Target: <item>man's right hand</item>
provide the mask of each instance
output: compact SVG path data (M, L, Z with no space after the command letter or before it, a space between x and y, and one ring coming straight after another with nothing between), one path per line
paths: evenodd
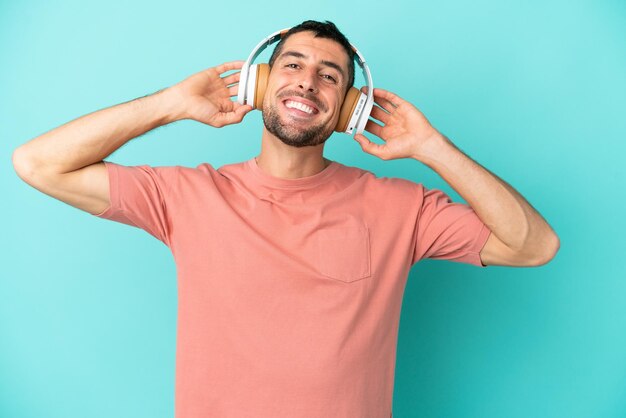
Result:
M227 125L241 122L244 116L253 108L249 105L242 105L229 98L238 94L240 71L224 77L220 76L225 72L242 68L244 61L232 61L202 71L193 75L171 87L181 99L184 107L183 112L183 119L192 119L218 128Z
M13 154L13 165L18 175L28 184L46 194L80 209L97 215L110 206L110 193L107 169L102 160L130 140L166 123L188 118L216 127L240 122L253 107L232 102L230 98L238 93L239 72L223 77L219 76L227 71L241 69L244 61L233 61L198 73L173 86L152 95L90 113L47 132L17 148Z

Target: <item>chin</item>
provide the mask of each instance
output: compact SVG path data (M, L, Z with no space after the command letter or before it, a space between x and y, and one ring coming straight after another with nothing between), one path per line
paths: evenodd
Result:
M285 144L291 146L299 148L310 146L317 146L323 144L331 136L334 129L328 126L323 122L304 128L296 128L296 124L287 119L281 117L276 106L264 106L262 113L264 125L266 129Z

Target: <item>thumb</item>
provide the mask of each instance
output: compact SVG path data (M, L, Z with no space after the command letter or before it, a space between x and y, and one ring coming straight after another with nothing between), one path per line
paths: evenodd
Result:
M361 134L355 134L354 138L359 144L364 151L369 152L368 150L371 143L371 142L368 138Z
M231 111L227 112L220 112L218 115L220 127L221 126L238 123L242 121L243 117L250 111L252 110L252 105L241 105Z
M250 105L242 105L240 106L234 110L235 115L239 118L240 122L246 114L252 110L254 108Z
M379 150L381 146L369 140L368 138L361 134L355 134L354 138L360 145L363 151L367 153L379 157Z

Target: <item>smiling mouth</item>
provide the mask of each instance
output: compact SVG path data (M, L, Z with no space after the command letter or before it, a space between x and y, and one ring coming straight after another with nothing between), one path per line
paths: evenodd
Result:
M282 101L283 105L288 109L289 113L296 116L305 117L312 117L318 114L319 110L315 107L301 102L296 100L288 99Z

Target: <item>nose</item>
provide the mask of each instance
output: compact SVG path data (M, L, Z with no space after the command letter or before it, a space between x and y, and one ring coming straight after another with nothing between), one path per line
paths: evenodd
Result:
M315 73L312 75L307 72L307 73L303 74L301 79L298 84L299 88L308 92L315 93L319 92L318 91L317 81Z

